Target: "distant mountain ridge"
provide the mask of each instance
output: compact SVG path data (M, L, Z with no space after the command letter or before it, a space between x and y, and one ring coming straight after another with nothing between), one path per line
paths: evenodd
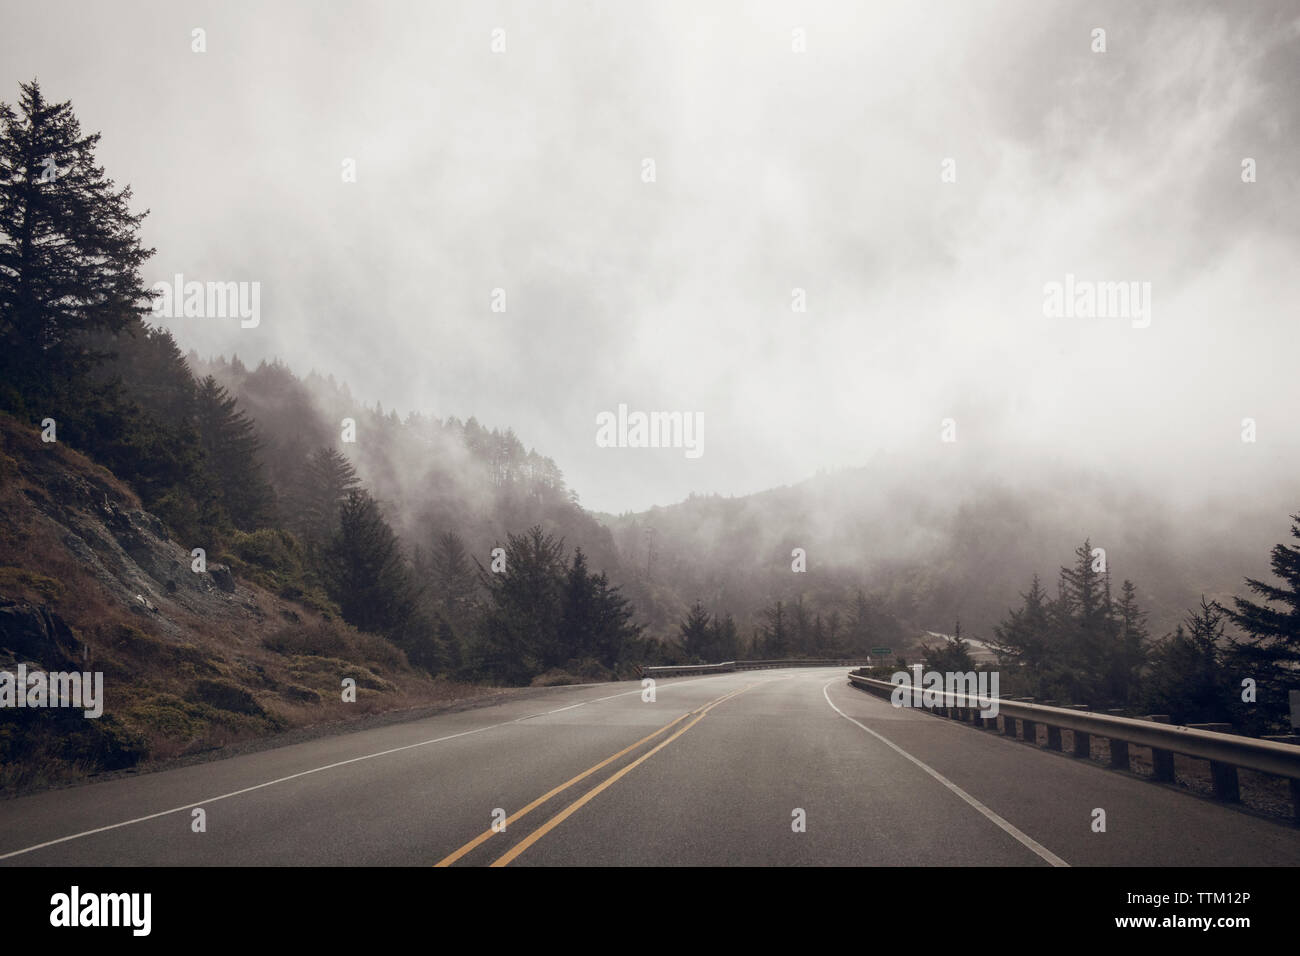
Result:
M633 601L651 636L672 640L693 602L736 616L743 639L762 626L764 607L803 596L814 612L847 611L860 589L920 639L925 631L948 633L959 619L968 637L987 638L1037 572L1052 592L1058 570L1085 539L1105 550L1114 589L1132 579L1154 636L1169 632L1202 595L1224 600L1239 592L1243 575L1265 573L1267 551L1285 530L1286 496L1250 504L1226 496L1201 510L1205 525L1179 524L1174 506L1124 480L1059 464L1036 469L1034 478L1007 479L958 459L919 457L907 463L921 478L899 472L896 462L842 470L745 496L694 495L672 505L619 515L587 512L553 460L523 446L512 430L488 429L478 423L374 409L355 399L347 385L313 372L301 379L279 361L248 369L236 358L204 361L192 352L187 359L196 376L211 374L231 391L257 425L271 482L280 491L295 481L295 468L318 446L329 445L347 454L407 544L420 548L448 529L461 535L481 562L506 534L537 524L583 550ZM343 419L356 422L356 442L340 441ZM790 570L796 547L808 556L805 574Z

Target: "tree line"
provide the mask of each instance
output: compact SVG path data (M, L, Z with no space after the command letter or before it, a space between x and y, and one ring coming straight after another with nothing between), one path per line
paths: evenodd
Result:
M1055 595L1048 593L1037 574L987 643L996 651L1003 673L1002 692L1061 702L1088 704L1095 709L1122 708L1135 712L1168 714L1174 723L1228 722L1241 730L1256 733L1284 730L1289 724L1289 691L1300 687L1300 547L1278 543L1271 551L1271 566L1279 584L1246 578L1247 589L1264 602L1234 596L1230 606L1203 598L1170 633L1155 639L1148 631L1145 612L1139 607L1134 582L1123 580L1118 597L1113 595L1110 575L1087 540L1075 550L1075 562L1060 568ZM959 633L942 646L922 648L929 668L963 671L972 669L968 645ZM1292 515L1291 535L1300 540L1300 515Z
M630 606L603 572L593 572L581 547L569 554L563 540L537 526L501 541L504 562L485 570L456 532L445 528L408 553L379 500L364 486L352 461L329 441L305 402L296 407L297 419L283 421L270 448L256 422L214 374L196 376L169 331L148 325L153 293L142 281L140 267L155 253L141 244L138 230L146 215L130 209L131 189L117 187L93 158L99 134L83 135L70 103L50 103L35 82L21 84L18 106L0 103L0 410L36 425L53 418L57 436L128 482L185 546L202 546L257 582L393 641L414 664L435 673L518 684L565 668L603 677L647 653ZM451 436L477 462L487 483L522 505L539 502L577 508L553 462L525 449L515 436L468 422L411 419L410 430ZM280 365L262 366L260 385L291 392L293 376ZM376 409L380 439L404 424ZM315 443L284 441L297 432Z
M741 634L732 613L725 611L709 612L698 599L679 624L675 649L680 663L709 663L739 658L770 659L866 657L877 646L892 647L902 642L908 632L903 624L887 610L880 598L859 589L847 614L833 601L825 601L825 609L815 607L800 594L793 600L779 599L764 606L759 613L760 623L746 636Z

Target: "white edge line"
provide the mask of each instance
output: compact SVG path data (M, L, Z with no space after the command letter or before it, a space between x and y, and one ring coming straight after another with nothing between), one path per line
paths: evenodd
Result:
M309 775L354 763L487 731L529 719L525 717L511 720L450 735L359 756L303 771L217 796L120 822L73 834L5 853L0 854L1 861L62 843L147 821L220 801ZM639 689L586 701L534 715L529 717L544 716L583 705L641 693Z
M888 739L846 714L831 701L827 689L837 678L823 684L823 694L828 704L841 716L880 741L922 769L999 827L1051 865L1055 867L1070 867L1068 863L1034 840L935 770Z
M0 855L0 861L65 842L119 828L139 823L251 792L312 774L362 761L490 730L514 722L508 721L459 733L360 756L303 771L203 800L147 815L66 836Z

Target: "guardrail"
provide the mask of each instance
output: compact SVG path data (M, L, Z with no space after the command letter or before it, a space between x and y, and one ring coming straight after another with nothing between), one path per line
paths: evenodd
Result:
M997 698L997 717L981 717L980 710L988 710L993 701L988 698L936 689L924 692L939 699L939 706L924 708L954 719L972 722L987 729L997 730L998 717L1002 718L1002 734L1016 738L1018 721L1024 739L1037 744L1039 724L1046 728L1046 748L1062 751L1061 729L1072 731L1074 756L1090 758L1092 736L1105 737L1110 743L1110 764L1114 769L1130 770L1128 745L1145 746L1152 750L1153 780L1174 783L1174 753L1209 761L1215 796L1226 802L1240 802L1237 770L1246 769L1288 779L1295 820L1300 824L1300 746L1137 718L1095 713L1085 709L1056 707L1015 699ZM890 696L899 686L891 682L849 674L850 684L866 691Z
M711 664L685 665L641 666L641 677L664 677L719 673L748 670L806 666L838 667L843 666L869 666L868 662L858 659L792 659L784 660L765 660L733 661Z

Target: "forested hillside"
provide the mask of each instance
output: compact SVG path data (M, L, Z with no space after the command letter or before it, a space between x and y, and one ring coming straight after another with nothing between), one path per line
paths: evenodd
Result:
M97 721L61 709L9 712L0 733L0 789L19 789L196 752L299 725L474 696L477 684L563 683L624 672L649 653L624 599L581 549L611 559L610 536L576 506L553 463L523 448L513 435L458 422L396 417L357 405L326 381L299 382L282 364L264 365L249 375L236 362L190 363L151 309L156 294L141 275L153 251L142 246L130 187L118 187L94 161L98 135L84 135L69 103L50 103L35 81L23 85L17 107L0 104L0 495L0 669L86 668L106 682Z
M6 662L56 666L73 651L101 653L125 686L146 658L180 661L177 673L150 672L147 693L166 697L166 706L123 714L125 734L162 735L183 716L188 740L205 739L218 717L176 704L197 693L244 710L238 733L265 732L326 706L330 684L358 666L395 707L430 692L432 681L524 686L632 676L640 664L753 656L858 656L873 652L967 665L963 644L925 645L926 631L957 632L989 642L1030 692L1196 715L1223 713L1261 727L1281 721L1281 690L1294 680L1300 583L1296 549L1277 544L1285 494L1246 505L1226 495L1197 512L1197 520L1124 482L1047 465L1020 481L994 461L912 460L847 470L748 497L694 496L673 506L617 517L587 513L554 460L524 444L507 425L388 410L350 394L346 366L320 371L183 352L166 320L154 314L139 229L145 215L95 160L98 135L83 135L70 103L49 103L34 80L0 113L0 401L6 457L0 463L8 519L0 528L0 600L12 610L0 639ZM1222 702L1243 676L1258 678L1267 705L1244 715ZM1245 578L1262 605L1237 597ZM38 746L9 736L3 746Z

